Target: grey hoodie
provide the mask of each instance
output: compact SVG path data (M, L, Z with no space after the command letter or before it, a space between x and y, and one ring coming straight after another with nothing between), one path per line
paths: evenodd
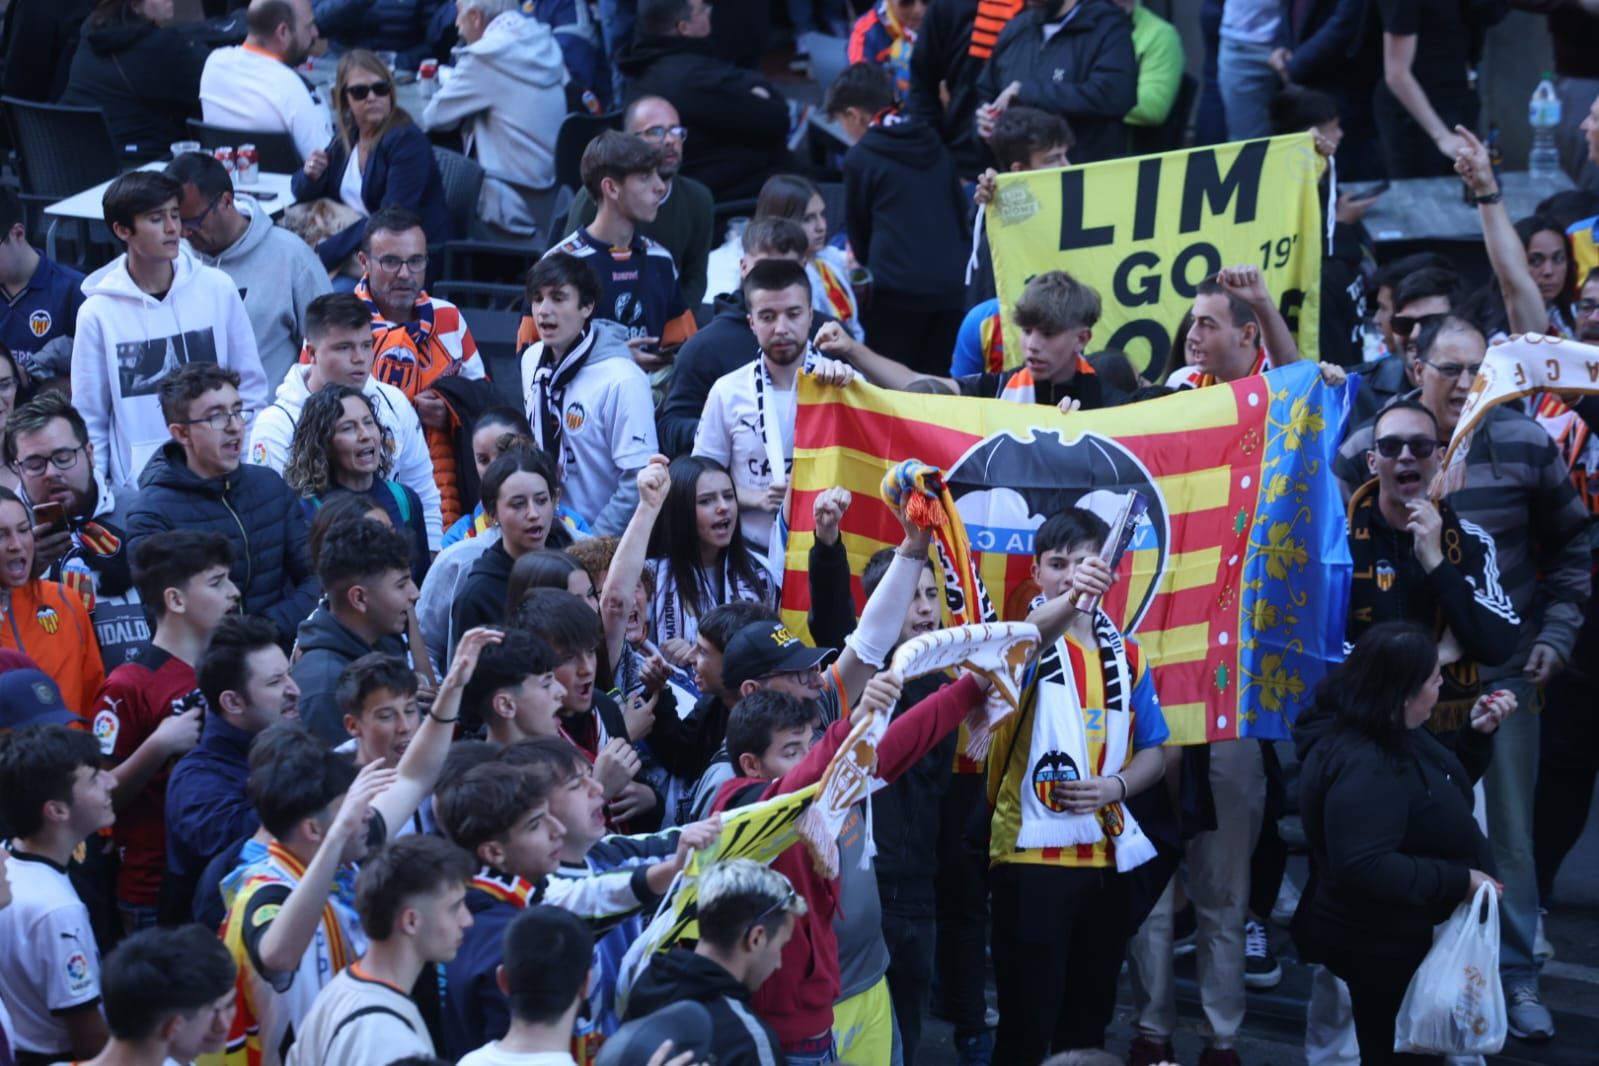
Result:
M289 231L275 225L267 210L250 198L238 198L234 206L250 221L247 229L233 245L214 257L195 251L201 261L226 273L237 286L251 324L267 383L280 382L300 354L306 308L314 298L332 291L328 275L309 244Z
M463 126L473 155L488 174L479 199L480 218L511 233L531 235L538 229L523 192L553 185L555 137L568 109L564 87L568 77L560 47L548 26L513 9L494 18L477 42L456 48L454 68L419 117L420 126L429 131Z

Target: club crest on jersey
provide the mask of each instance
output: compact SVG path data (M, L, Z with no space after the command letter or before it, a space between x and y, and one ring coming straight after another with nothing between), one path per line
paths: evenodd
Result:
M36 611L36 620L40 626L47 633L53 635L58 632L60 625L60 619L58 614L52 607L42 606Z
M1375 568L1375 579L1378 589L1383 592L1387 592L1391 590L1395 582L1396 576L1396 570L1387 559L1377 561Z
M573 402L567 406L564 415L564 419L567 430L575 432L581 428L586 421L586 410L580 402Z
M1066 806L1053 800L1053 789L1057 785L1079 780L1081 776L1075 761L1066 753L1059 751L1050 751L1043 755L1035 764L1032 776L1032 782L1038 801L1051 811L1065 812Z
M34 336L43 338L53 325L53 318L47 310L39 309L31 313L28 320L29 327Z

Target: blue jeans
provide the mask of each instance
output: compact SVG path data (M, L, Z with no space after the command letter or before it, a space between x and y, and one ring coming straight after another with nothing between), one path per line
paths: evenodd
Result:
M1228 139L1234 141L1270 136L1271 131L1269 108L1271 98L1283 88L1281 80L1268 64L1272 46L1248 43L1222 36L1219 43L1218 66L1218 81L1224 104Z
M1537 916L1538 896L1532 832L1534 793L1538 770L1541 695L1536 686L1520 677L1484 682L1484 689L1503 688L1515 695L1519 709L1502 723L1495 735L1493 758L1484 780L1488 836L1496 866L1495 875L1505 886L1500 906L1501 936L1500 971L1506 987L1536 981L1541 967L1532 950Z

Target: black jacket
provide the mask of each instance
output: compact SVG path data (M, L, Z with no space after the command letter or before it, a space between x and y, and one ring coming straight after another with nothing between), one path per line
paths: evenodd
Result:
M1074 164L1114 159L1125 152L1124 116L1136 105L1138 69L1132 43L1130 18L1110 0L1081 0L1067 24L1046 43L1043 28L1051 19L1042 9L1030 5L1014 16L1001 35L977 82L980 101L992 101L1014 80L1023 86L1013 103L1033 106L1065 116L1076 137L1070 156Z
M457 598L452 613L452 632L463 635L472 628L485 625L500 626L505 625L509 578L514 562L500 541L498 540L481 554L468 573L466 581Z
M402 641L384 639L376 646L370 645L336 619L326 605L318 607L299 627L297 642L300 657L293 667L292 674L299 689L298 711L300 719L320 740L332 747L349 740L335 694L338 679L345 668L356 659L374 651L383 651L398 657L404 657L405 647Z
M430 142L415 122L399 121L390 129L371 151L362 174L362 200L371 213L385 206L399 206L420 214L429 246L436 254L453 235L442 179ZM309 179L302 170L296 170L290 179L296 203L325 198L337 200L349 156L337 132L326 150L329 163L319 179ZM339 265L359 248L367 224L364 218L321 241L315 248L323 263L330 268Z
M159 27L141 17L129 21L106 23L85 22L60 104L96 108L104 113L116 147L137 158L153 158L165 153L172 142L187 138L186 119L199 116L199 83L207 53L197 41L173 27Z
M1311 876L1292 924L1295 940L1305 961L1319 961L1318 946L1331 943L1379 955L1407 955L1430 944L1434 925L1446 918L1467 894L1470 869L1492 871L1492 854L1473 817L1472 785L1489 766L1493 740L1469 728L1438 736L1423 728L1406 730L1394 752L1387 751L1370 738L1339 726L1329 713L1319 708L1307 712L1294 729L1301 767L1300 806L1311 855Z
M711 387L719 377L753 361L760 350L748 322L748 313L741 290L715 296L712 320L686 341L677 353L669 392L662 405L658 418L659 443L665 453L674 457L692 452L695 434ZM812 338L832 316L813 311Z
M756 196L767 177L784 165L789 124L788 104L776 86L755 72L738 67L715 55L710 39L653 36L640 33L617 56L617 67L627 79L629 102L645 95L661 95L673 104L690 135L685 145L681 172L708 186L718 202ZM758 88L769 94L763 97L752 91Z
M656 955L632 989L624 1022L643 1017L676 1002L687 1000L703 1004L712 1018L712 1059L720 1066L757 1066L785 1061L776 1032L754 1012L750 991L719 963L680 948Z
M5 13L5 53L2 86L5 95L36 102L54 102L65 89L72 60L77 50L82 23L94 5L90 0L12 0Z
M959 173L965 177L975 176L992 163L992 155L985 143L976 136L975 111L984 102L978 91L978 80L983 63L971 54L972 30L978 6L977 0L935 0L927 8L910 60L911 85L906 103L906 113L936 130L954 158ZM949 94L947 107L941 96L941 86Z
M310 564L307 543L308 531L300 499L272 469L247 463L223 477L202 479L188 468L181 445L170 441L157 452L138 479L140 491L128 515L127 532L135 556L139 540L154 533L179 528L217 532L229 538L235 557L230 576L240 591L242 612L265 616L273 622L285 647L293 641L299 625L314 609L321 588Z
M949 306L959 306L963 298L964 268L967 256L970 210L950 155L932 128L911 118L897 123L872 126L848 152L844 161L845 227L855 259L870 268L876 290L954 301Z

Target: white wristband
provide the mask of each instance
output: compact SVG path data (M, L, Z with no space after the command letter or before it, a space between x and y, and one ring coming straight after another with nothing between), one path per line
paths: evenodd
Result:
M897 552L863 610L855 631L846 639L846 643L864 663L881 669L898 640L922 570L928 564L924 558L908 558Z

